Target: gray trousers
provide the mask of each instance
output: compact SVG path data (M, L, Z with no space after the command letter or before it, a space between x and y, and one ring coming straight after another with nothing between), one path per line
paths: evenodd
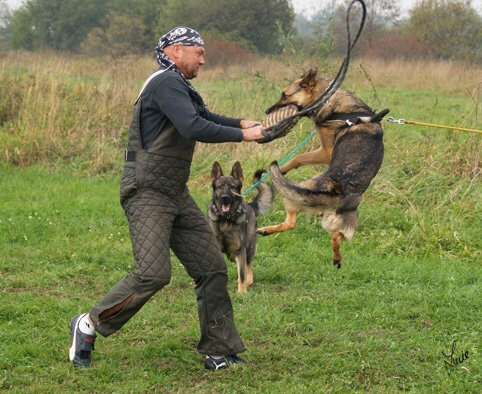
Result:
M151 189L139 190L123 204L129 224L136 269L117 283L98 304L91 309L90 317L98 332L103 336L109 336L118 330L157 292L170 282L171 274L170 249L175 253L194 282L197 299L201 336L197 349L201 354L220 355L236 354L246 350L235 326L232 305L227 286L228 281L226 261L204 215L190 195L187 187L183 193L175 198ZM166 310L166 317L170 313Z

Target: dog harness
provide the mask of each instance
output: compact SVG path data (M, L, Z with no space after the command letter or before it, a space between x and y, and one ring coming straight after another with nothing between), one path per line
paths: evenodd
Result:
M389 113L389 108L383 110L378 113L372 112L364 112L342 113L333 113L329 118L324 120L321 123L328 121L343 121L350 127L359 123L378 123L382 120L385 115ZM370 118L367 120L365 119Z

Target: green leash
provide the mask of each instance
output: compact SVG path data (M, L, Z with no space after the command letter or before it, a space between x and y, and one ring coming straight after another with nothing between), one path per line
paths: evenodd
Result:
M307 143L309 139L311 139L316 132L316 130L314 130L309 136L305 138L305 140L301 143L286 157L278 164L282 165L283 164L297 152L301 147ZM246 194L252 190L263 181L270 175L270 174L269 170L261 179L249 188L244 192L243 191L242 196L246 195Z

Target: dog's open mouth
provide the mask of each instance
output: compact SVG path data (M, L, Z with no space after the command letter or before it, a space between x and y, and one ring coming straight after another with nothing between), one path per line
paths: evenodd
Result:
M230 212L231 208L231 204L221 204L221 208L224 213L226 213Z

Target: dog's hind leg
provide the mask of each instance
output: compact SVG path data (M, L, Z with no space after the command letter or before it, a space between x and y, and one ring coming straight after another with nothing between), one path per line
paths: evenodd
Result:
M333 251L333 264L339 269L341 268L342 262L341 245L341 241L344 237L343 233L339 231L337 231L332 234L331 242L331 246Z

